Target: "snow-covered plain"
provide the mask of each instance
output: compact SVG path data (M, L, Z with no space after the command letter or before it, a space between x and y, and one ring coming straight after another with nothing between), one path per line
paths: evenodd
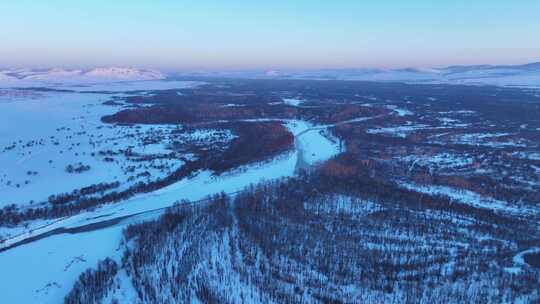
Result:
M129 147L140 156L165 154L173 152L164 145L154 145L143 142L145 137L164 137L178 126L141 126L133 127L101 124L100 120L102 116L114 113L118 108L103 105L103 102L111 98L111 94L94 94L47 92L40 97L23 100L19 98L12 100L6 98L4 102L0 102L0 111L4 117L0 122L0 161L3 165L0 171L0 207L10 204L22 205L31 203L42 203L51 195L69 192L98 183L120 182L124 186L135 183L142 178L133 178L128 184L127 180L147 171L152 178L157 178L183 165L176 161L165 159L154 160L147 162L129 161L122 156L112 156L99 154L104 151L116 151ZM79 163L89 166L89 170L79 173L67 173L65 167ZM171 82L159 86L163 88L176 83ZM193 133L201 141L203 134ZM216 134L205 134L208 138ZM108 156L110 161L104 161ZM187 85L181 82L182 87Z
M62 303L64 297L80 274L89 267L97 265L98 261L108 256L119 260L121 253L117 251L121 236L122 226L118 226L81 234L65 234L53 236L15 249L0 253L0 283L2 287L2 303Z
M216 177L209 171L200 171L196 175L151 193L141 194L119 203L107 205L66 218L50 221L40 221L19 229L1 244L3 248L59 228L75 228L127 216L133 216L108 228L72 234L59 234L47 237L0 252L0 285L2 289L2 301L6 303L60 303L81 272L87 268L95 266L98 260L108 257L121 258L115 252L118 247L123 227L129 224L158 216L162 209L182 200L198 201L209 195L222 192L233 193L257 182L291 176L295 174L300 153L307 164L316 164L338 153L337 143L319 127L306 122L288 120L283 123L296 137L297 149L265 162L241 167ZM102 182L121 173L110 164L100 165L100 160L92 161L88 143L75 144L73 151L68 149L73 144L71 138L63 138L60 145L47 145L43 148L26 150L19 149L19 145L41 138L52 141L51 136L69 128L74 141L80 129L100 137L111 138L111 145L119 147L133 144L136 133L127 142L114 136L118 127L104 127L99 120L102 115L110 113L116 109L101 104L113 94L91 94L47 92L43 98L32 100L16 100L0 104L1 110L9 114L9 119L0 122L1 146L10 146L16 141L15 147L1 154L2 162L11 164L8 175L26 174L27 170L38 171L34 179L21 191L13 190L18 188L2 188L3 197L10 196L12 200L23 203L30 199L40 200L50 191L65 191L85 183L78 180ZM81 161L82 157L93 169L75 176L67 174L64 169L65 164ZM124 83L123 88L146 90L142 81L132 85ZM151 89L174 86L173 82L164 81L163 85L154 83ZM37 160L46 160L54 156L53 163L57 168L49 168L48 160L44 166ZM193 133L194 137L212 136L213 131ZM117 84L109 86L100 84L100 90L111 91ZM166 129L170 126L145 126L149 129ZM167 147L149 146L148 149L161 151ZM59 148L66 151L59 155Z

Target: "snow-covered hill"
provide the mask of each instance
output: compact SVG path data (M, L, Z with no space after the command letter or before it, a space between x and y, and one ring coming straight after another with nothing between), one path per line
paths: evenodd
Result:
M56 68L43 70L27 69L17 69L0 71L0 87L9 87L18 86L22 87L52 85L59 85L90 84L116 82L134 81L157 80L165 79L166 75L158 71L141 69L116 67L107 67L105 68L96 68L88 70L74 69L68 69Z

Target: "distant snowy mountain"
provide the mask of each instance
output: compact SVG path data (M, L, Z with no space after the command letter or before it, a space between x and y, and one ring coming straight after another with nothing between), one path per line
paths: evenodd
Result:
M453 83L474 84L484 84L510 86L540 86L540 63L531 63L531 64L508 66L492 66L488 65L480 66L454 66L441 69L443 78L440 81Z
M313 70L296 70L292 71L266 70L218 71L214 72L200 71L179 73L174 76L193 77L250 78L257 79L302 79L325 80L347 80L393 82L422 83L432 83L478 85L514 86L529 87L540 87L540 63L529 63L531 64L502 66L498 65L485 65L453 66L438 68L373 69L335 69ZM160 71L130 68L114 67L104 67L87 70L75 69L70 70L58 68L41 70L35 69L14 69L0 70L0 87L24 87L47 86L78 85L164 79L168 77Z
M386 70L380 69L335 70L315 71L289 74L290 78L328 79L349 80L380 81L393 81L429 83L472 84L511 86L540 86L540 63L531 63L531 64L511 66L494 66L488 65L466 66L454 66L443 68L415 68Z
M507 66L487 65L454 66L439 68L416 68L394 69L336 69L281 71L276 70L262 71L251 70L247 71L215 72L202 72L182 73L181 76L238 77L242 78L297 79L332 80L384 81L416 83L435 83L485 85L540 87L540 63L529 63L531 64Z
M90 84L114 82L157 80L165 79L167 75L155 70L149 70L130 68L110 67L104 68L95 68L90 70L72 69L72 70L57 68L41 70L37 69L16 69L0 71L0 87L18 86L25 87L32 86L55 85L60 85L64 84L71 85Z
M488 85L511 86L540 86L540 63L530 63L532 64L509 66L497 66L487 65L465 66L453 66L444 68L432 69L408 69L380 71L369 76L359 77L364 80L382 81L380 80L393 81L418 82L428 82L456 84L469 84Z

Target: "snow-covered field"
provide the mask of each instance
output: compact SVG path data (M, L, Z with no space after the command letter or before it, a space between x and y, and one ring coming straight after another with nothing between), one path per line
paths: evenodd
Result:
M67 218L29 223L28 227L20 227L2 231L11 235L1 246L5 247L60 228L76 228L125 216L138 215L122 221L108 228L72 234L58 234L0 252L0 285L3 291L1 300L6 303L57 303L61 301L81 272L106 257L121 258L115 252L119 244L122 228L131 223L158 216L163 208L185 199L195 201L220 192L234 193L253 183L294 175L300 153L307 164L316 164L339 153L337 143L323 130L304 121L285 121L285 125L296 135L297 149L260 164L248 165L215 177L210 171L200 171L196 175L151 193L141 194L116 204L106 205ZM157 154L169 152L167 145L159 144L144 145L139 141L147 136L162 136L178 126L146 126L142 127L108 126L101 123L99 119L103 115L113 113L117 108L102 105L114 94L93 94L46 92L42 97L35 99L10 99L0 105L0 111L6 114L7 119L0 121L1 162L8 165L3 168L0 187L1 203L29 204L30 199L40 203L51 194L70 191L79 187L101 182L120 181L125 184L124 163L120 161L104 162L101 156L94 153L109 147L115 150L133 146L133 152ZM163 89L190 84L164 81L144 83L151 84L147 89L142 82L96 86L99 90L108 91ZM186 136L196 140L215 140L221 138L232 139L232 134L224 134L219 130L194 131ZM79 164L89 165L90 170L79 173L67 173L66 166Z
M120 241L122 227L118 226L81 234L67 234L57 235L4 252L0 253L0 266L2 270L0 276L0 283L2 287L2 303L62 303L64 297L80 274L89 267L96 265L98 261L106 257L112 257L119 260L121 253L116 251Z
M411 164L411 166L416 164L421 166L425 166L431 169L457 169L469 166L473 164L474 158L468 155L461 155L450 153L441 153L433 155L409 155L398 160L406 162Z
M55 92L47 92L38 98L22 99L1 98L6 102L0 102L0 108L3 118L0 122L0 161L3 165L0 171L0 207L10 204L23 205L44 203L49 196L68 192L95 184L119 182L124 188L143 179L153 179L161 177L182 165L180 161L163 158L146 161L139 161L146 156L164 155L173 152L164 144L151 144L145 138L166 138L178 126L127 126L107 125L100 122L102 116L114 113L118 108L102 105L113 95ZM210 140L217 134L201 134L195 133L183 137L193 136L196 140L202 140L204 135ZM165 82L166 84L150 86L165 88L187 85L183 83ZM124 155L119 155L119 151L128 148L138 156L129 158ZM75 167L86 166L81 172L68 172L68 166ZM124 89L136 87L134 85L123 85ZM177 135L174 140L179 140Z
M414 125L408 121L408 124L399 126L392 127L372 128L365 131L370 134L382 134L394 137L405 138L410 135L419 130L430 129L429 125L419 124Z

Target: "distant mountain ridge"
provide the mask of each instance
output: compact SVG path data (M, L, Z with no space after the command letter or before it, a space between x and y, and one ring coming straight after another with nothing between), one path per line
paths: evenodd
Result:
M533 63L524 64L518 65L473 65L469 66L465 65L449 66L440 70L458 71L479 70L508 69L519 70L540 70L540 62L535 62Z
M483 85L540 87L540 62L519 65L488 65L452 66L436 68L412 68L390 69L371 68L345 69L291 70L278 71L280 70L258 71L254 70L244 71L218 72L197 72L179 73L178 76L199 76L222 77L254 78L289 79L347 80L401 82L416 83L437 83Z
M329 69L307 70L251 70L229 71L203 71L181 72L170 74L175 77L212 77L235 78L270 79L352 80L365 81L423 83L512 86L531 87L540 87L540 62L518 65L461 65L433 68L413 68L389 69L371 68ZM86 70L57 68L47 69L8 69L0 70L0 87L30 87L35 86L84 84L151 80L163 80L170 76L157 70L122 67L100 67Z
M102 67L85 70L81 69L65 69L61 68L43 69L12 69L0 70L0 85L4 84L11 85L29 86L53 84L74 84L97 83L132 81L155 80L165 79L166 75L159 71L155 70L142 69L119 67Z

